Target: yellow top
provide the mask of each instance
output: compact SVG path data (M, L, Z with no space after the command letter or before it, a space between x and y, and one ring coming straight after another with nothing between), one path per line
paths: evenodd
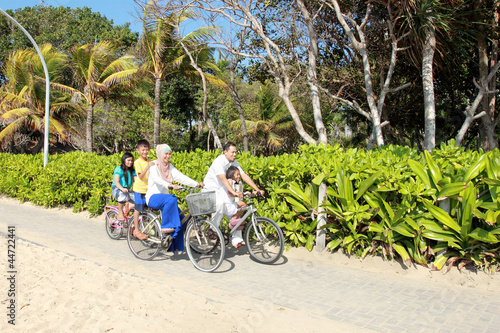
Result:
M141 174L148 165L149 161L145 161L139 158L134 161L134 168L137 174L137 177L133 185L133 191L136 192L144 194L147 192L148 186L149 168L147 171L145 176L142 180L138 178L140 173Z

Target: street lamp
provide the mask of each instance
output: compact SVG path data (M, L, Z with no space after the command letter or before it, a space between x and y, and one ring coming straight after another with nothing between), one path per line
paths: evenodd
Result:
M23 32L29 39L35 48L41 60L44 70L46 82L45 115L45 122L44 145L44 168L48 162L49 140L49 126L50 104L50 84L48 70L45 61L39 48L36 42L26 30L13 18L0 8L0 12L4 15L20 28Z

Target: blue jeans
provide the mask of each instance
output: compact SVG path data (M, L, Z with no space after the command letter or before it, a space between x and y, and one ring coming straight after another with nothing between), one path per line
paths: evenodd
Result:
M161 229L169 228L173 228L175 230L171 234L173 241L170 250L173 251L177 250L183 252L184 250L184 228L181 224L181 217L179 216L180 210L177 203L177 199L174 195L168 194L155 194L150 197L148 204L149 207L155 209L162 211L162 220Z

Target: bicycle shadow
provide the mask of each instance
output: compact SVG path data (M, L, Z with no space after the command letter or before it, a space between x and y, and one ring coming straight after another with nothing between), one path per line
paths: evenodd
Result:
M224 259L221 265L214 273L225 273L231 271L237 267L233 260L238 257L245 256L249 257L254 263L263 265L268 266L279 266L284 265L288 263L288 258L283 254L275 263L271 264L264 264L258 261L251 256L246 246L243 246L237 249L231 246L226 247L225 255Z
M288 258L284 253L274 264L264 264L258 261L251 256L246 246L243 246L237 249L231 246L226 246L225 256L223 261L218 269L211 273L226 273L234 270L237 266L234 259L242 256L246 256L256 264L259 264L267 266L279 266L284 265L288 263ZM162 249L155 258L150 261L155 262L160 262L169 260L174 262L179 261L190 261L189 257L186 252L180 252L174 253L166 249Z

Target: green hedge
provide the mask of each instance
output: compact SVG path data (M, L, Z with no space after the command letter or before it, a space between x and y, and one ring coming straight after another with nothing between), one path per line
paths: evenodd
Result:
M298 153L267 157L255 157L248 154L239 154L238 161L256 183L268 193L267 199L259 203L259 212L277 221L284 230L287 242L293 246L304 246L311 250L316 240L317 215L321 209L325 209L327 224L322 227L327 236L328 247L332 250L339 249L360 257L370 254L380 254L389 258L402 257L407 263L414 262L440 269L445 266L472 264L490 270L498 270L499 247L497 222L500 211L500 170L498 149L486 154L455 147L452 141L435 149L432 154L422 153L409 147L389 146L370 151L354 149L345 150L338 146L302 146ZM75 152L50 156L48 167L43 168L42 156L0 154L0 166L4 172L0 180L0 193L48 207L72 206L75 211L87 210L92 214L100 214L109 197L113 170L120 162L121 155L109 156ZM174 152L172 162L179 170L198 181L202 180L211 162L219 153L198 150L192 153ZM327 197L323 204L318 202L319 186L323 183L327 188Z

